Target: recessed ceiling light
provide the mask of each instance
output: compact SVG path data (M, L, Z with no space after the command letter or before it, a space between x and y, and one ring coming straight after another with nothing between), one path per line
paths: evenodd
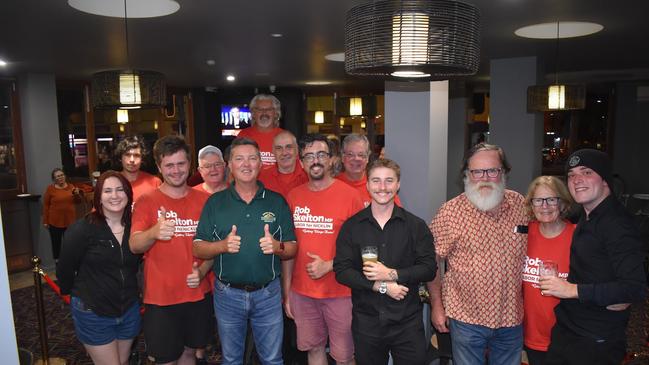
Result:
M330 81L308 81L304 84L308 85L312 85L316 86L321 85L329 85L333 83Z
M234 75L227 75L226 78L226 80L230 82L234 82L236 79Z
M206 60L206 64L210 66L214 66L216 64L215 60L211 59L207 59L209 60Z
M570 38L584 36L596 33L600 31L604 28L602 25L595 23L588 22L562 21L559 24L559 38ZM514 33L520 37L538 39L557 39L557 22L552 22L550 23L544 23L527 26L517 29Z
M1 66L3 67L7 65L7 62L2 59L0 59L0 66Z
M178 2L174 0L140 0L136 1L131 1L126 3L127 14L128 18L147 18L164 16L175 13L179 10L180 6ZM124 0L68 0L68 4L72 7L83 12L103 16L124 18Z
M275 38L279 38L283 37L283 34L279 33L271 33L271 35L270 33L271 37Z
M325 55L325 59L330 61L339 62L344 62L345 60L344 52L340 52L338 53L333 53Z

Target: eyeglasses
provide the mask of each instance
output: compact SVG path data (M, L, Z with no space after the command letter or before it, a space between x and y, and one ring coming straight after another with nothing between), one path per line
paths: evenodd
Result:
M344 152L343 155L345 158L350 159L357 158L362 159L366 159L368 158L368 154L366 153L358 153L348 152Z
M531 201L532 205L536 207L540 207L544 205L542 204L546 202L547 206L557 206L561 200L561 198L559 197L549 197L545 198L532 198Z
M215 162L217 163L207 164L202 165L204 166L199 166L202 168L207 170L220 168L224 166L224 163L222 162Z
M313 162L316 158L319 160L325 160L329 158L331 156L329 152L320 151L316 153L308 153L302 156L302 160L308 163Z
M502 173L503 169L501 168L491 168L489 169L475 169L469 170L470 175L471 173L472 178L476 179L483 178L486 172L487 177L491 178L495 178L497 177Z

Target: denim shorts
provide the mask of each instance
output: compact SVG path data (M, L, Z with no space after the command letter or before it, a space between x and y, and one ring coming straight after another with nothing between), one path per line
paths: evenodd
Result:
M108 317L95 314L91 309L86 306L80 298L72 296L71 299L71 312L74 323L76 334L80 342L87 345L96 346L108 344L115 340L125 340L134 338L138 335L141 327L141 317L139 312L140 306L137 300L121 317Z

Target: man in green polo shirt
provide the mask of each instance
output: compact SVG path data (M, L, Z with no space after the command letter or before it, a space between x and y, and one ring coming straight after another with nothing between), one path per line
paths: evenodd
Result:
M196 257L214 260L214 272L216 276L214 287L214 305L223 356L223 364L241 363L243 357L247 324L250 319L257 352L263 364L283 364L282 353L283 322L280 279L281 267L280 260L293 258L297 249L290 210L282 197L277 193L266 189L256 178L262 166L258 143L246 138L238 138L232 142L229 164L235 182L230 188L212 195L204 206L195 235L193 252Z

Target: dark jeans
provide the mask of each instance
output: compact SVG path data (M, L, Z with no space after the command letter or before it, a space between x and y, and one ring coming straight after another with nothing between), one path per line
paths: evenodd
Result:
M422 317L416 317L414 320L396 325L382 327L379 333L368 334L366 333L358 333L352 330L355 349L355 354L356 364L361 365L379 365L388 363L388 353L391 353L395 365L420 365L426 363L427 355L427 343L425 339Z
M604 341L598 342L590 338L576 336L557 324L553 328L551 336L551 343L546 356L545 365L617 365L621 364L624 358L626 350L626 342L623 338L615 341Z
M55 260L58 260L60 252L62 239L64 233L67 227L55 227L50 225L48 229L50 234L51 239L53 256Z

